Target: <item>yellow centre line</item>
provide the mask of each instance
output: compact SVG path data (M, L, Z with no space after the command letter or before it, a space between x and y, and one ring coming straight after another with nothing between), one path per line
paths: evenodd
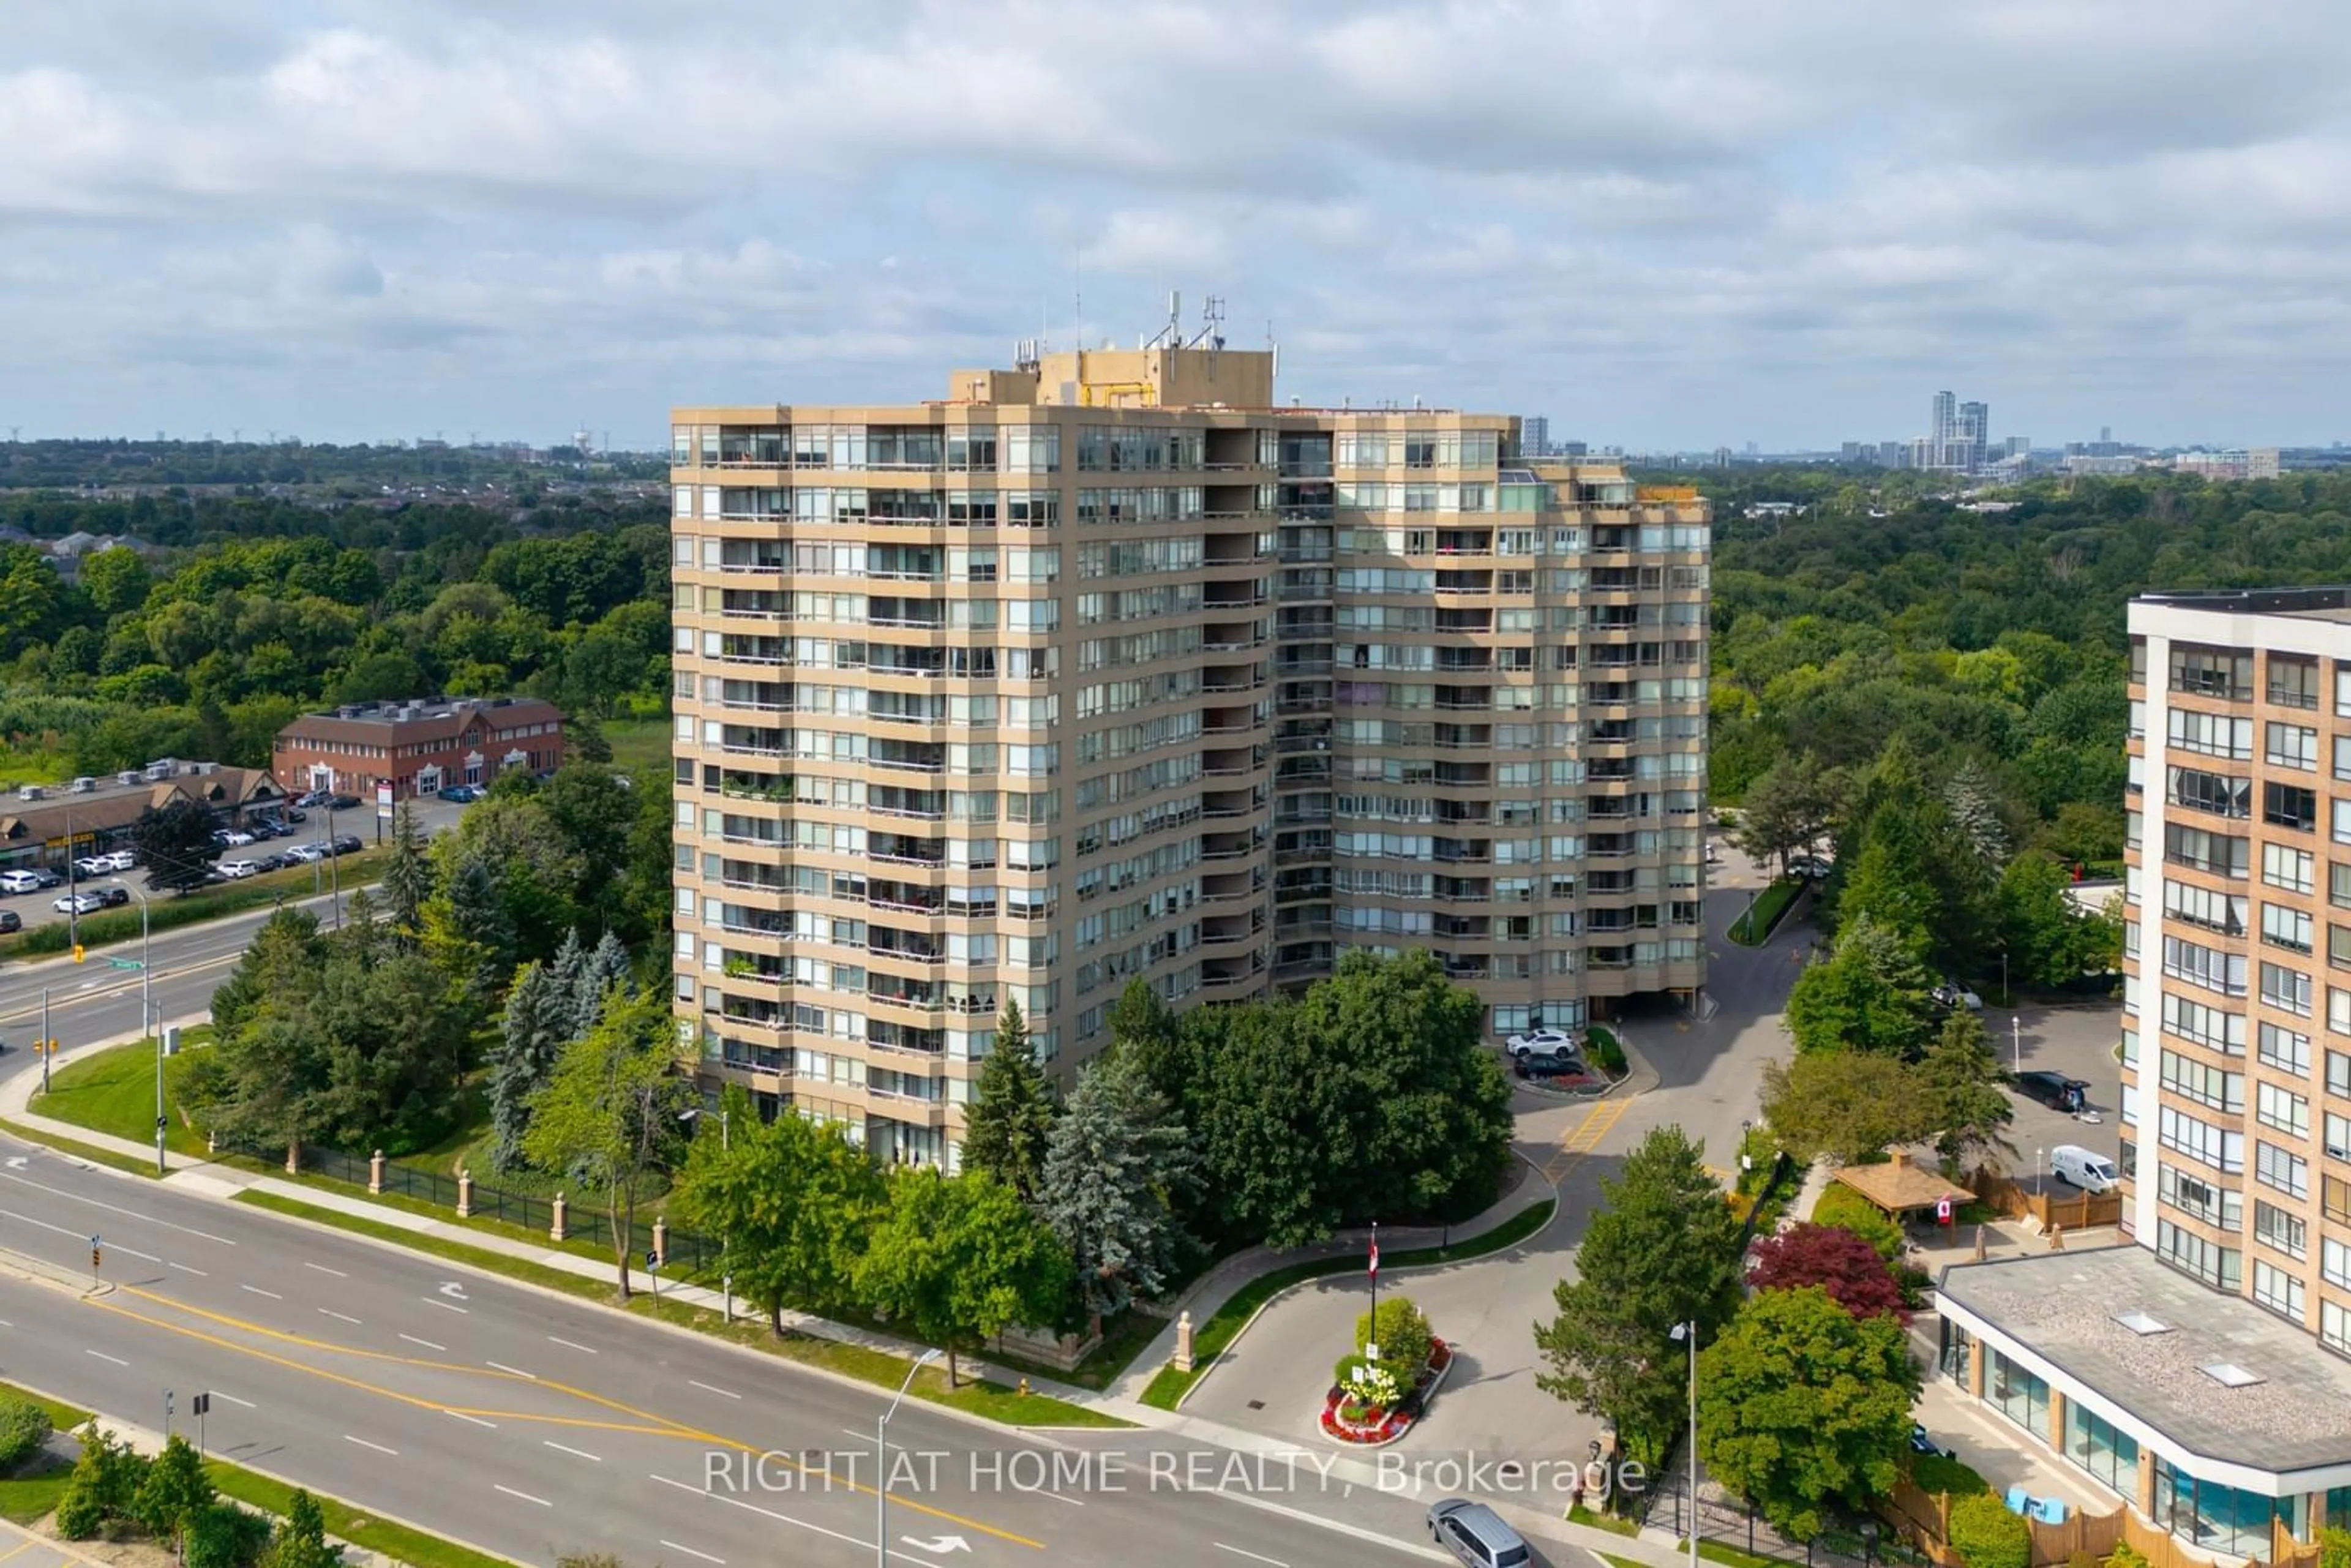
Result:
M453 1406L401 1392L194 1328L142 1313L100 1298L84 1298L87 1304L174 1333L420 1409L453 1414L696 1441L753 1456L783 1460L807 1477L825 1476L852 1490L874 1494L875 1488L833 1476L831 1471L738 1439L704 1431L566 1384L496 1371L340 1345L216 1312L135 1287L125 1287L118 1291L249 1333L324 1353L541 1387L574 1397L651 1425ZM893 1496L893 1505L1019 1545L1043 1551L1045 1543L904 1496Z

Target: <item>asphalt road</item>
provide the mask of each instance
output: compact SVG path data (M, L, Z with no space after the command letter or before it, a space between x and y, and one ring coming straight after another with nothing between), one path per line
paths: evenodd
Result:
M0 1249L86 1281L91 1234L103 1237L103 1296L0 1270L0 1375L158 1429L166 1389L176 1390L180 1430L195 1390L214 1394L204 1437L210 1450L528 1563L601 1549L635 1563L869 1563L875 1541L874 1423L888 1396L748 1352L183 1190L95 1170L47 1150L0 1138ZM1321 1479L1319 1446L1289 1461L1204 1448L1156 1431L1021 1435L910 1402L893 1421L891 1559L904 1563L1322 1563L1362 1555L1367 1539L1426 1557L1421 1500Z
M133 1034L141 1029L141 1002L144 976L136 968L115 966L138 963L141 946L135 942L104 948L78 965L65 956L0 967L0 1040L9 1048L0 1054L0 1072L30 1059L29 1041L39 1038L44 991L47 992L50 1033L66 1046ZM266 908L157 934L152 940L152 998L159 1017L168 1020L205 1011L214 991L240 957L254 931L273 911ZM335 916L332 896L297 901L329 922Z

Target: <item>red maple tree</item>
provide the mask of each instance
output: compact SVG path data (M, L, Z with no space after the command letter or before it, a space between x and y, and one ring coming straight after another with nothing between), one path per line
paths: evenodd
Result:
M1891 1314L1907 1323L1901 1286L1886 1263L1869 1242L1854 1232L1836 1227L1802 1223L1756 1244L1747 1282L1756 1290L1795 1289L1817 1285L1855 1319Z

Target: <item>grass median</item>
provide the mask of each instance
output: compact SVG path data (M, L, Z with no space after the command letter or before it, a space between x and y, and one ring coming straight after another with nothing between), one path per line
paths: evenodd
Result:
M152 1145L155 1113L155 1043L152 1037L103 1051L53 1070L49 1091L36 1095L27 1108L36 1114L120 1138ZM205 1139L181 1113L180 1086L192 1059L188 1051L208 1045L214 1035L210 1025L197 1025L182 1031L183 1051L164 1060L164 1094L168 1150L199 1158L206 1155Z
M412 1568L509 1568L509 1561L374 1516L371 1512L315 1491L329 1535L350 1542ZM28 1526L54 1511L70 1479L72 1466L59 1463L36 1474L0 1479L0 1517ZM296 1488L291 1484L217 1458L205 1463L217 1491L225 1497L280 1518L287 1511ZM0 1384L0 1393L30 1401L47 1411L56 1430L75 1432L93 1419L93 1413L20 1387Z
M1295 1284L1336 1274L1358 1271L1364 1267L1362 1257L1351 1255L1311 1260L1280 1269L1249 1281L1221 1305L1194 1333L1194 1370L1186 1374L1169 1364L1156 1374L1142 1396L1144 1404L1173 1412L1259 1309L1273 1297ZM1555 1199L1544 1199L1484 1233L1449 1247L1385 1253L1381 1260L1385 1270L1461 1261L1505 1250L1541 1231L1554 1215Z
M1731 923L1729 932L1729 939L1742 946L1755 946L1766 942L1794 903L1803 885L1801 881L1784 878L1774 882L1760 892L1747 911Z
M716 1312L665 1296L658 1300L640 1290L622 1305L609 1282L442 1237L423 1235L383 1223L266 1193L247 1190L236 1201L386 1241L606 1306L677 1324L795 1363L839 1373L883 1388L894 1388L906 1373L906 1359L891 1353L798 1333L776 1337L763 1322L747 1319L721 1324ZM913 1396L1013 1427L1128 1427L1134 1424L1092 1409L992 1384L968 1381L949 1390L944 1371L933 1366L916 1378Z

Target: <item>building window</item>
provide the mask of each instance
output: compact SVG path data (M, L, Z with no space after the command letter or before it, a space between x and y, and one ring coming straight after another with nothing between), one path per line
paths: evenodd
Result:
M2211 1286L2233 1294L2241 1290L2241 1254L2238 1249L2223 1247L2167 1220L2158 1220L2157 1252L2167 1262Z
M2308 1197L2308 1161L2264 1140L2256 1140L2255 1176L2260 1182L2297 1198Z
M2309 1101L2279 1084L2263 1082L2257 1085L2256 1118L2267 1126L2300 1137L2307 1137L2309 1131Z
M2313 983L2309 976L2279 965L2264 962L2260 965L2261 997L2264 1004L2304 1017L2310 1016L2313 1003Z
M2314 853L2278 843L2263 843L2262 848L2262 880L2266 884L2289 892L2306 894L2314 890Z
M2320 679L2317 660L2271 653L2267 658L2267 696L2273 706L2314 709L2319 706Z
M2066 1458L2113 1490L2128 1499L2137 1497L2138 1445L2133 1437L2112 1427L2078 1401L2069 1401L2065 1450Z
M2266 903L2262 905L2262 939L2266 944L2301 953L2309 953L2313 947L2314 918L2305 909Z
M2046 1382L1998 1351L1987 1349L1986 1402L2036 1438L2044 1441L2049 1429L2048 1415L2050 1394Z
M2252 695L2252 655L2230 650L2176 643L2171 646L2169 660L2169 688L2173 693L2233 701L2250 701Z
M2306 1252L2307 1225L2302 1216L2265 1202L2256 1201L2255 1234L2262 1243L2295 1260L2304 1259Z
M2169 801L2182 808L2225 817L2241 819L2251 816L2251 780L2197 768L2174 766L2167 768L2168 790Z
M2299 1323L2303 1321L2304 1310L2304 1286L2300 1277L2264 1260L2254 1260L2252 1297L2256 1302Z
M2259 1027L2259 1055L2262 1061L2297 1077L2306 1077L2310 1070L2310 1038L2306 1035L2264 1021Z
M2315 770L2317 759L2317 733L2314 728L2272 721L2265 726L2265 758L2272 765L2301 770Z
M2304 831L2314 831L2318 820L2317 796L2310 788L2267 780L2263 787L2263 821L2269 824Z

